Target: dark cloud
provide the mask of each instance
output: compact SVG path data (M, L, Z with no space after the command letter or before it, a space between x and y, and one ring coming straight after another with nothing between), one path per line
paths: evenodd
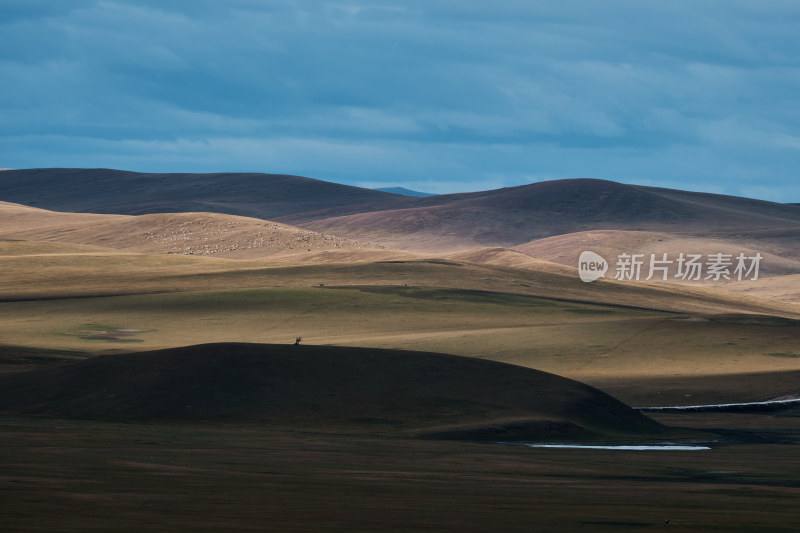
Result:
M486 188L561 177L595 177L709 190L789 201L800 200L794 174L800 154L800 40L796 33L800 9L794 2L755 3L748 1L666 2L564 0L559 2L349 1L342 2L122 0L73 2L15 1L0 4L0 167L103 166L152 171L255 170L296 173L360 184L405 185L439 191Z

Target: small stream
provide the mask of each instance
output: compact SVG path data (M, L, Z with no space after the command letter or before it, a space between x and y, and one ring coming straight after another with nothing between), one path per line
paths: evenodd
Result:
M637 407L632 408L642 412L659 412L663 413L674 412L752 412L778 410L800 405L800 398L789 398L785 399L754 402L676 406ZM608 450L633 451L699 451L713 449L709 446L697 444L678 444L666 442L642 445L634 444L609 445L593 444L562 444L552 443L548 444L531 442L496 442L499 444L541 448Z
M547 444L525 443L517 443L520 445L535 448L551 448L574 449L611 450L638 451L683 451L710 450L711 448L707 446L677 445L670 444L654 445L585 445L563 444ZM501 443L504 444L517 444L515 443Z
M745 412L754 411L777 410L798 405L800 405L800 398L790 398L792 399L775 400L754 402L716 404L693 405L685 406L642 407L634 407L634 409L643 412Z

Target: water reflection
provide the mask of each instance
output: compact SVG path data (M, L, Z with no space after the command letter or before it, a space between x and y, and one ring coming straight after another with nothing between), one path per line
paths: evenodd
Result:
M675 445L671 444L655 445L589 445L567 444L548 444L526 443L518 443L502 442L499 444L515 445L538 448L586 449L609 450L644 451L683 451L710 450L711 448L707 446L689 445Z

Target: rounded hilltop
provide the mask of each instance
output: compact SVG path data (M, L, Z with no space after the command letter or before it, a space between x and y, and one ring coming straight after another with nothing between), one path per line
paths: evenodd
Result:
M0 410L57 417L144 420L255 422L283 426L398 432L412 436L476 439L578 438L651 435L663 432L665 428L608 395L585 384L540 371L479 359L434 353L331 346L223 343L200 345L129 354L101 356L65 366L7 376L0 379Z

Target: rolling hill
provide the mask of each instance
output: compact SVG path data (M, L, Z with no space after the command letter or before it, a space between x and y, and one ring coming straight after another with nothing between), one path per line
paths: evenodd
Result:
M740 252L749 257L761 252L763 258L759 277L783 276L800 273L800 249L797 245L800 240L800 228L789 230L776 230L756 232L742 232L712 237L695 234L642 231L607 230L597 230L565 234L536 240L512 248L538 259L568 266L576 266L582 250L591 250L610 260L614 260L619 253L643 254L647 257L653 254L660 259L664 253L673 261L682 253L687 254L692 253L699 254L722 253L731 254L733 258ZM672 282L677 267L673 262L669 271Z
M800 210L797 206L728 196L622 184L605 180L583 179L556 180L481 192L420 197L412 197L293 176L250 173L188 174L148 174L100 169L27 169L0 172L0 200L62 211L128 214L143 214L205 211L267 219L359 241L369 241L396 248L418 251L457 251L480 247L514 246L550 236L599 229L674 232L697 232L707 236L800 227Z
M279 223L258 219L213 213L172 213L130 216L56 212L0 201L0 239L6 239L6 254L20 254L26 251L30 254L56 253L55 243L66 243L104 248L108 250L142 253L197 255L236 258L255 258L325 251L368 249L381 249L379 245L345 239ZM28 246L14 245L14 252L9 241L29 242Z
M383 188L378 188L374 190L409 196L416 197L425 197L434 196L434 194L419 191L408 189L404 187L387 187Z
M297 215L285 218L304 227L354 238L378 242L387 246L413 250L459 250L489 246L513 246L551 236L590 230L639 230L677 232L697 232L707 236L800 227L800 211L794 206L741 198L622 184L603 180L576 179L550 181L486 192L434 197L436 204L307 220Z
M611 397L584 384L539 371L495 362L433 353L326 346L267 345L222 343L112 356L102 356L59 367L0 377L0 409L12 412L76 418L110 418L116 420L200 420L243 421L313 427L348 426L396 428L408 433L473 438L584 437L588 435L638 435L660 433L665 428Z
M167 173L141 173L107 169L78 169L54 168L45 169L8 170L0 174L0 200L59 211L138 215L142 214L188 212L210 212L270 219L294 214L324 210L340 214L356 213L368 209L397 207L408 197L379 191L343 185L297 176L256 173L213 173L209 174Z
M761 277L786 277L785 283L734 285L719 287L796 303L795 278L800 271L800 207L728 196L628 185L602 180L558 180L489 191L415 198L293 176L261 174L147 174L97 169L31 169L0 172L0 200L10 198L57 208L108 213L148 213L143 216L53 212L0 201L0 239L91 245L124 252L208 255L240 259L273 258L303 264L412 259L397 252L378 252L383 247L453 260L545 271L560 271L556 263L574 269L579 253L587 248L613 258L619 253L730 253L763 254ZM188 208L203 209L207 212L177 213Z

